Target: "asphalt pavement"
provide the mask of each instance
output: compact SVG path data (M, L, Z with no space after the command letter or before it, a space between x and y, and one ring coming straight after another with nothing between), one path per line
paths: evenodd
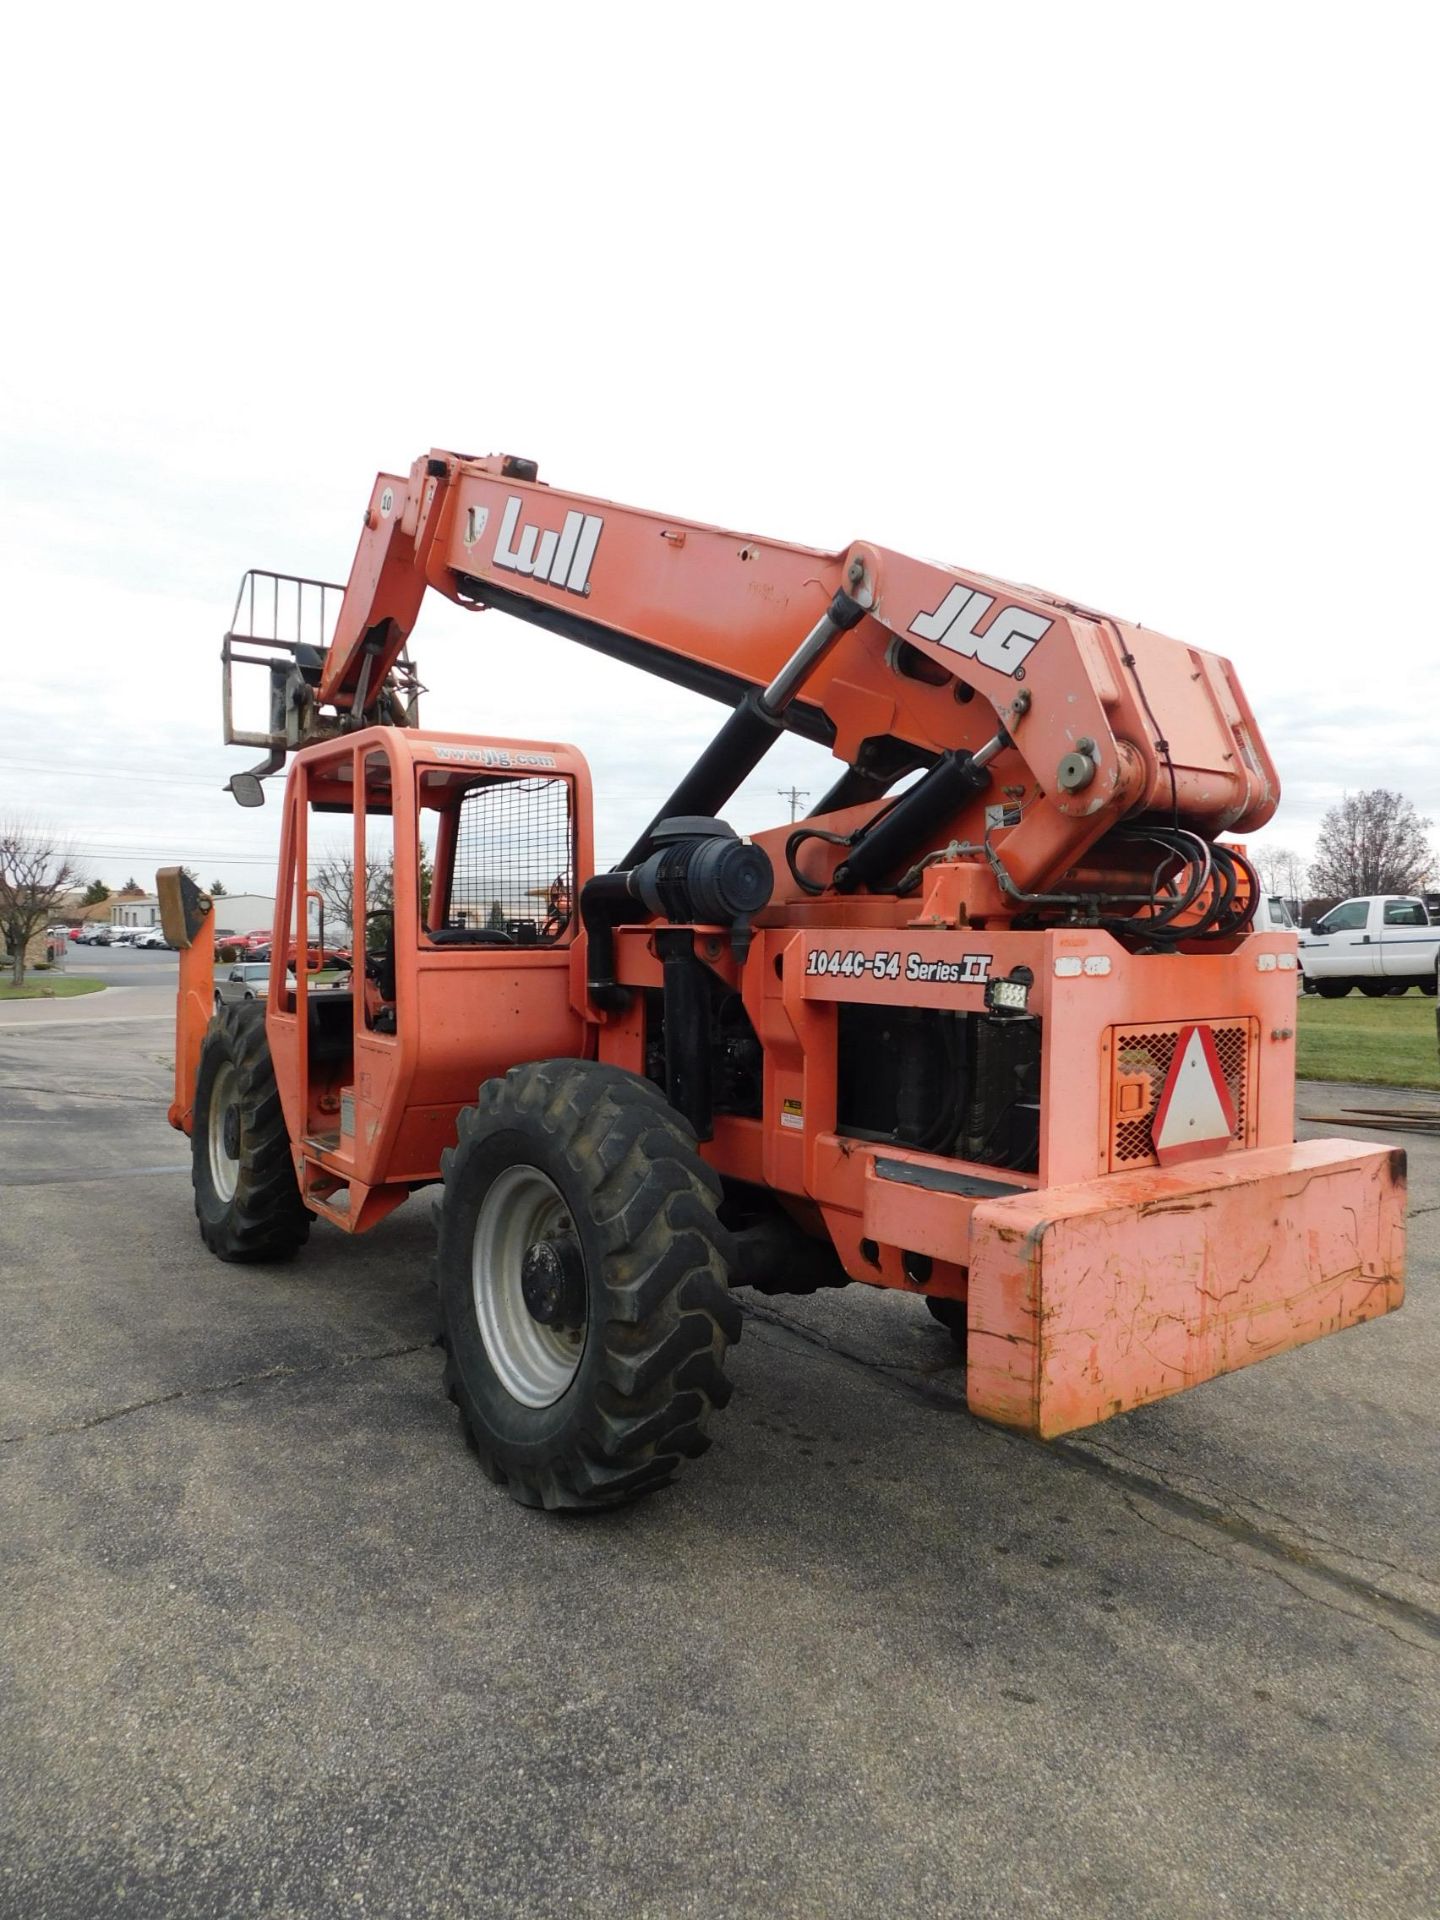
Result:
M441 1394L425 1195L357 1242L321 1225L294 1265L244 1270L213 1262L194 1231L184 1140L167 1128L174 955L100 954L113 990L78 1001L0 1008L0 1911L6 1920L94 1920L95 1916L920 1916L1433 1916L1440 1908L1439 1138L1411 1137L1411 1289L1404 1312L1046 1448L973 1422L950 1341L916 1302L853 1288L815 1301L755 1301L730 1370L738 1388L711 1450L674 1488L617 1515L565 1520L518 1509L478 1475ZM1326 1087L1322 1104L1401 1105L1408 1097Z

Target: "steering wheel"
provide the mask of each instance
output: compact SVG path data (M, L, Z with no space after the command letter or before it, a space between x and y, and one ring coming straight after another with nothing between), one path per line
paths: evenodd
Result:
M375 981L385 999L393 999L395 990L394 923L393 908L369 909L365 916L366 938L362 962L363 977ZM371 921L386 921L390 924L380 947L371 950L368 931Z

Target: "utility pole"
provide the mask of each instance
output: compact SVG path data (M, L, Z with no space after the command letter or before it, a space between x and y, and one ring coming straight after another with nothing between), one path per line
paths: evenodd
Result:
M791 810L791 819L792 825L798 816L799 803L809 799L808 791L800 790L793 785L790 789L777 790L780 797L789 801Z

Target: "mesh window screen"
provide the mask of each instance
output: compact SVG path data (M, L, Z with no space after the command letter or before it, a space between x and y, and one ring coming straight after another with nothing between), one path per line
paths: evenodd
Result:
M569 932L573 881L568 781L561 778L509 779L468 790L462 798L448 917L449 925L507 931L519 939L558 940Z

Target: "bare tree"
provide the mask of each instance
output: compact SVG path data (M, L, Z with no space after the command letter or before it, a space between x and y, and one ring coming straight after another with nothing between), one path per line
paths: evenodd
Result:
M348 931L352 925L354 902L354 861L350 855L328 855L312 870L311 885L320 893L332 922ZM366 860L364 893L367 910L372 912L391 908L392 902L393 874L391 860L387 859Z
M12 983L17 989L24 984L27 946L37 932L51 921L59 905L78 877L68 853L47 830L16 820L0 823L0 926L10 958Z
M1410 799L1389 789L1371 789L1347 796L1325 813L1310 874L1311 889L1318 895L1342 897L1411 892L1421 886L1433 869L1434 857L1426 837L1431 821L1420 817Z
M348 931L353 922L354 862L350 855L332 854L312 869L311 885L321 894L329 918ZM390 912L394 905L394 882L393 859L388 853L384 858L367 859L364 890L367 913ZM433 877L432 863L427 849L422 844L417 852L421 915L427 910Z
M1300 901L1304 897L1306 885L1306 863L1293 849L1267 846L1256 850L1252 856L1266 893L1278 895L1288 900Z

